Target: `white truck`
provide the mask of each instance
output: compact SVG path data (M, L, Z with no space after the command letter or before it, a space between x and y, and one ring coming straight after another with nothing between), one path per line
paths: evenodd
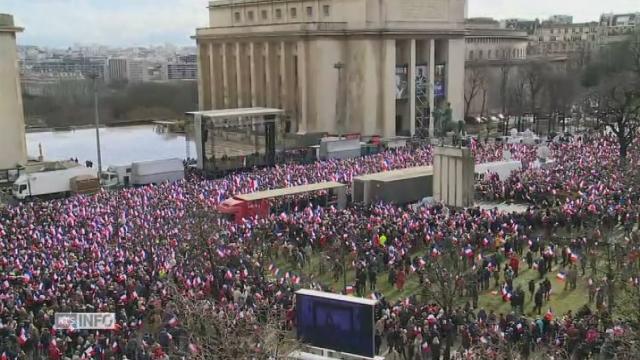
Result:
M177 158L167 159L149 161L135 162L130 165L118 166L110 166L101 176L101 182L103 186L108 188L112 187L137 185L156 184L166 181L173 182L184 178L184 165L182 160Z
M46 170L21 174L12 185L12 193L15 198L21 200L33 197L39 197L63 194L67 194L72 192L72 179L81 176L97 176L97 169L89 168L82 166L74 166L66 168L51 170Z

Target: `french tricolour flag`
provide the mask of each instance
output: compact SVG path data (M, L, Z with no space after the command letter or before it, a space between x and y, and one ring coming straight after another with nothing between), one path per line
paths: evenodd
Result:
M174 316L169 320L168 325L171 327L176 327L178 324L178 319Z
M578 255L574 253L570 252L570 261L573 262L577 262L578 259Z
M563 272L559 272L561 273L558 273L556 277L557 277L557 279L561 281L565 281L566 277L565 273Z
M229 270L227 270L225 274L225 279L229 280L233 279L233 273Z
M507 291L507 287L506 286L501 289L501 293L503 301L510 301L512 296L510 292Z
M20 334L18 338L18 342L20 346L24 346L28 340L25 329L23 327L20 332Z
M465 247L464 254L467 256L472 256L473 254L473 250L469 247L467 247L466 249Z

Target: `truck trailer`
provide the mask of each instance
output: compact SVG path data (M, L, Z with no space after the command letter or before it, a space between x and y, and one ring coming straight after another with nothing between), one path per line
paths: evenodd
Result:
M17 199L22 200L27 198L49 196L63 194L68 194L72 192L73 179L78 177L85 176L96 177L97 169L87 168L83 166L75 166L64 169L26 173L20 175L14 183L12 189L13 196Z
M418 202L426 197L432 196L433 190L433 166L421 166L364 175L354 178L352 184L352 197L354 202L366 204L381 202L393 203L401 205L411 203Z
M104 186L108 188L122 186L156 184L166 181L172 182L180 180L184 178L184 165L181 159L175 158L167 159L149 161L135 162L129 165L111 166L106 171L102 173L101 181Z

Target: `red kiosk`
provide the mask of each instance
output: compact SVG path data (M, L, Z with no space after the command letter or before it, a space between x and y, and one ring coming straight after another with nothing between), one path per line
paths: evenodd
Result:
M269 215L271 208L272 200L294 195L323 191L327 191L327 205L334 205L339 209L344 209L346 206L346 185L338 182L323 182L319 183L256 192L248 194L236 195L223 201L218 207L218 211L234 222L241 223L243 219L257 216L264 217Z

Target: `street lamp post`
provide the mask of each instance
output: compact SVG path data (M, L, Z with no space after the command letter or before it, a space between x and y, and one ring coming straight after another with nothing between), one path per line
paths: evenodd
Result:
M94 100L94 118L95 122L96 142L97 151L98 173L98 178L102 177L101 176L102 166L101 151L100 138L100 134L99 130L100 124L98 106L98 99L97 80L99 74L95 73L88 76L92 79L93 84Z
M346 94L343 93L344 84L343 77L343 73L344 63L340 62L334 63L334 68L338 70L338 87L336 97L336 112L338 132L339 137L343 136L345 124L344 123L346 100Z

